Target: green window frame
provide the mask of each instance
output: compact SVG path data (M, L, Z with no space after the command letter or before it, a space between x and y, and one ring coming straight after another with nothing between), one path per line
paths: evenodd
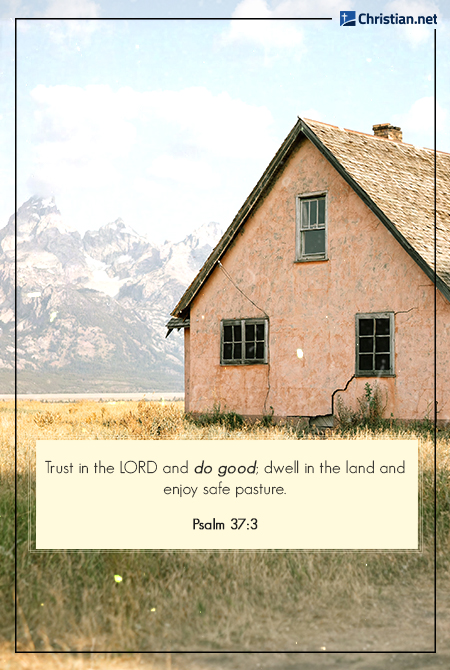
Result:
M297 197L296 212L296 261L304 261L327 260L327 255L328 236L327 223L327 198L325 193L321 192L319 193L303 194Z
M372 377L395 376L395 356L394 339L395 325L393 312L378 312L376 313L361 313L356 315L356 376L365 377Z
M267 364L268 360L268 319L251 319L226 319L221 321L221 352L220 359L222 365L240 365Z

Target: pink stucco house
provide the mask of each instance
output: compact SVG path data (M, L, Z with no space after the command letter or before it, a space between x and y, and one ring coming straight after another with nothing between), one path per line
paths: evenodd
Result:
M185 383L186 411L197 413L211 409L215 404L253 418L272 412L276 418L331 416L338 389L347 406L355 406L367 382L376 382L388 399L384 415L404 419L432 418L436 364L438 422L450 422L450 154L436 152L437 201L436 206L436 277L434 271L434 151L403 143L401 130L388 124L375 125L374 136L300 118L206 262L173 311L167 328L185 328Z

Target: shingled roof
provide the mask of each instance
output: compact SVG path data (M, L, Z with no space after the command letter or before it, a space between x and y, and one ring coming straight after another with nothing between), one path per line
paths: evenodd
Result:
M404 143L309 120L300 119L286 138L256 186L215 248L171 314L181 320L188 318L191 302L254 208L262 194L270 188L277 173L284 165L290 151L297 139L305 137L314 144L389 230L433 282L435 278L434 271L434 151ZM450 302L450 154L436 151L436 178L437 182L436 199L436 286Z

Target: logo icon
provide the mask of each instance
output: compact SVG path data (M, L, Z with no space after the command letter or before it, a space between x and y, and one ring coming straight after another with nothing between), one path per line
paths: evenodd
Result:
M341 11L340 14L340 26L355 26L356 24L356 12L354 11Z

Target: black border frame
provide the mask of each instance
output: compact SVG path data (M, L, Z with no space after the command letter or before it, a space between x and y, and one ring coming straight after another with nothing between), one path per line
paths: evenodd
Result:
M14 530L14 565L15 569L14 590L14 623L15 637L14 652L28 654L149 654L195 653L206 654L252 654L256 653L269 654L277 653L296 654L411 654L437 654L437 538L436 534L437 518L436 506L437 502L436 477L437 465L437 308L437 247L436 202L437 167L436 162L437 140L436 124L437 60L436 52L437 42L437 31L434 27L434 192L434 328L433 332L434 338L434 476L433 480L434 488L434 649L423 651L388 650L380 651L356 651L322 650L301 651L281 650L274 651L194 650L180 652L163 650L134 651L124 650L112 651L108 650L84 651L46 651L18 650L17 565L17 443L17 407L17 301L18 295L17 274L17 118L17 27L20 20L44 21L61 20L88 20L80 18L41 18L15 17L14 73L15 77L14 111L15 125L15 215L14 300L14 420L15 425L14 438L14 450L15 462L14 477L15 487L14 510L15 517ZM164 20L207 20L211 21L252 20L327 21L333 18L323 17L263 18L259 17L234 19L226 17L100 17L92 20L98 21L137 20L149 20L153 21Z

